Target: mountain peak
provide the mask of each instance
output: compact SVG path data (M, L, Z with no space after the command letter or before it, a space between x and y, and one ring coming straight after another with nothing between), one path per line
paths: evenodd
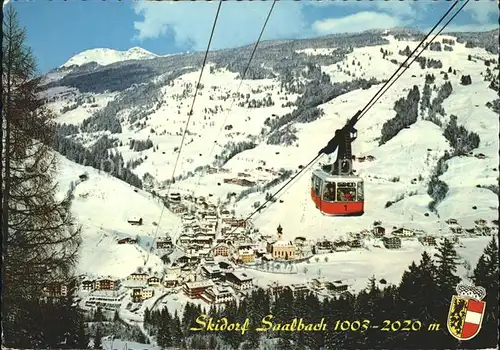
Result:
M103 66L118 62L129 60L149 59L157 57L159 56L139 47L133 47L126 51L122 51L106 48L97 48L84 51L72 57L60 67L67 67L75 65L80 66L91 62L95 62L98 64Z

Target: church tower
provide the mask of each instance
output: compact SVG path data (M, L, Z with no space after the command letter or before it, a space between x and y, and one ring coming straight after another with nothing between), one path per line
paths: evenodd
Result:
M282 228L280 224L277 228L278 239L281 240L282 238L283 229Z

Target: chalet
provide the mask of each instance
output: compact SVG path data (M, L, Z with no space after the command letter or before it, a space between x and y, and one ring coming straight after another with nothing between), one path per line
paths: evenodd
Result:
M79 175L79 179L82 181L84 181L88 180L88 174L84 173L84 174Z
M68 295L68 285L62 282L52 282L42 289L46 297L56 298L65 297Z
M249 187L254 186L256 183L247 179L233 178L225 178L224 181L224 183L232 184Z
M84 291L92 291L94 288L94 281L92 280L85 280L81 282L81 289Z
M238 260L244 263L250 263L254 262L255 258L255 254L254 254L253 250L249 249L240 249L238 252L237 256L237 260Z
M194 239L190 240L195 243L202 244L200 245L204 245L206 244L211 245L213 241L213 238L209 236L205 235L198 235L200 236L196 236Z
M485 159L486 157L483 153L479 153L475 155L476 158L481 159Z
M205 279L209 279L216 280L220 279L221 277L222 272L218 266L212 265L203 265L200 270L201 274Z
M249 223L247 220L243 219L237 219L233 217L231 218L223 218L222 221L225 224L227 224L232 227L238 227L247 228L249 227Z
M435 237L431 236L424 236L419 239L421 243L425 246L434 246L436 245L436 241Z
M459 234L463 234L464 232L464 231L463 227L459 226L453 226L449 228L452 233Z
M132 225L142 225L143 223L143 219L138 217L132 217L128 219L127 222Z
M385 228L381 226L375 226L372 231L374 237L379 238L383 237L385 234Z
M209 174L213 174L217 173L217 168L210 167L207 169L207 173Z
M360 239L353 239L349 241L348 244L351 248L360 248L362 246L361 241Z
M377 158L373 157L375 156L370 155L366 156L366 160L369 161L373 161Z
M446 223L449 225L457 225L458 223L459 222L455 219L453 218L449 218L451 219L446 220Z
M147 282L148 276L148 274L147 273L135 272L131 274L127 277L127 280L139 281L143 282Z
M384 242L384 246L388 249L397 249L401 248L401 239L398 237L385 237L383 241Z
M142 301L142 292L143 288L133 288L131 292L131 301L134 303L138 303Z
M341 240L335 240L337 241L333 242L333 249L336 251L350 251L351 249L349 242Z
M209 213L205 216L204 220L208 223L216 223L217 221L217 215L215 213L211 212L212 213Z
M228 272L225 277L226 281L227 282L235 288L235 289L240 291L245 290L252 288L253 284L253 279L245 274L245 273L238 271L231 271L233 272Z
M310 291L306 284L292 284L284 288L290 290L295 297L306 295L310 292Z
M409 237L414 236L414 232L412 230L402 227L392 231L392 235L399 237Z
M218 264L221 270L229 270L233 269L233 265L231 263L224 261L220 261Z
M186 295L190 298L192 299L196 299L200 297L207 289L214 286L214 285L213 281L209 280L201 280L203 281L188 282L183 285L183 290Z
M277 282L273 282L269 287L273 295L277 295L283 291L284 291L286 286L278 284Z
M209 257L210 253L211 252L209 248L204 248L206 249L202 249L198 250L198 255L200 258L204 258Z
M158 277L156 276L152 276L147 279L147 284L150 286L157 286L161 284L161 279Z
M177 205L172 208L172 212L176 214L181 214L187 212L187 208L185 206L179 205Z
M159 238L156 243L157 250L158 249L169 249L173 247L173 245L170 237L166 237L164 238Z
M227 303L235 299L234 294L228 286L214 286L209 288L201 295L202 299L211 304L222 304Z
M358 157L357 160L359 162L364 162L366 159L366 157Z
M127 238L123 238L118 240L117 243L120 244L136 244L137 242L136 240L128 237Z
M481 227L486 225L487 223L487 221L483 219L477 219L479 220L475 220L474 222L476 226Z
M199 261L199 259L197 256L191 255L181 255L177 260L178 263L185 264L190 263L194 263Z
M95 289L98 290L115 290L117 286L119 281L116 281L112 279L108 278L100 278L102 279L97 279L95 282Z
M315 289L320 290L326 288L326 286L329 282L328 281L325 277L319 277L311 280L311 286Z
M192 237L191 237L187 235L183 234L184 235L180 235L179 240L180 243L183 244L187 244L191 242L192 241Z
M175 262L170 265L166 267L165 268L165 273L168 275L172 275L179 276L181 272L181 265Z
M151 288L143 288L141 292L141 296L142 300L145 300L150 298L154 296L154 290Z
M172 288L177 286L179 281L177 276L175 275L169 275L167 274L163 279L163 286L168 288Z
M170 193L168 197L168 201L172 203L180 203L181 201L181 195L178 193Z
M293 243L298 246L303 246L305 244L306 240L306 239L307 238L303 237L300 236L295 238Z
M335 293L339 293L344 292L348 290L348 285L339 280L337 280L327 285L327 289Z
M324 250L329 250L333 249L333 242L329 241L325 239L317 242L316 245L317 249Z

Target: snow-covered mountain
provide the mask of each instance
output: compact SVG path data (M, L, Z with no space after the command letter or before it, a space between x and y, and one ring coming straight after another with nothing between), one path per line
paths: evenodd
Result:
M251 220L261 232L274 233L279 223L283 226L285 238L305 236L312 239L344 237L348 232L370 229L376 220L389 229L401 226L424 230L432 234L450 233L445 220L455 218L463 228L473 228L477 219L496 220L498 215L498 46L491 45L498 36L497 31L485 33L459 33L443 35L404 74L358 123L358 137L353 146L356 172L365 180L365 215L354 218L327 217L318 212L309 197L310 169ZM190 122L171 191L204 196L224 204L239 216L248 215L287 179L312 159L345 121L366 104L405 59L405 48L413 50L422 34L401 29L340 35L304 40L261 43L240 91L236 92L252 46L210 53ZM110 237L121 236L116 230L130 235L129 226L119 228L114 225L140 210L150 223L159 221L159 203L145 191L165 195L176 159L200 71L203 53L192 53L166 57L142 56L145 60L116 54L114 60L88 52L74 57L63 66L93 62L102 65L120 61L112 67L86 67L63 75L58 71L52 72L47 80L46 91L49 105L60 114L61 127L56 146L57 150L72 161L106 170L104 163L125 171L117 178L95 172L95 182L81 183L75 189L89 194L84 198L75 197L74 212L82 223L89 223L88 248L103 235L111 240L96 251L103 271L115 272L127 252L119 258ZM162 216L161 229L178 234L177 218ZM66 178L75 179L83 170L81 166L65 160ZM418 90L418 108L412 109L408 96L415 85ZM416 118L403 127L393 126L411 114L414 109ZM147 253L145 248L132 259L126 273ZM235 177L250 180L248 188L229 182ZM144 188L137 193L121 180ZM359 157L373 155L373 161L361 161ZM453 152L465 147L468 151L460 156ZM105 214L108 206L113 209L112 214ZM453 156L443 159L447 150ZM147 230L136 234L148 236Z
M155 58L159 56L144 49L139 47L134 47L126 51L121 51L105 48L99 48L87 50L72 57L60 67L80 66L89 63L94 62L102 66L108 65L113 63L131 60L139 60Z

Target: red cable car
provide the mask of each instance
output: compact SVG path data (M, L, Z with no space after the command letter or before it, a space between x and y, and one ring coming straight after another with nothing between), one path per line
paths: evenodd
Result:
M358 111L346 124L342 129L336 130L335 135L328 143L325 147L318 152L318 156L322 154L331 154L337 151L336 160L333 164L327 165L313 171L311 187L311 197L317 208L322 214L332 216L360 216L364 214L364 196L363 179L355 175L352 166L352 148L351 144L357 137L357 131L354 127L362 111Z
M357 176L350 175L346 176L329 174L322 169L317 169L313 171L311 187L311 197L316 206L322 214L330 216L360 216L364 214L364 194L363 179Z

